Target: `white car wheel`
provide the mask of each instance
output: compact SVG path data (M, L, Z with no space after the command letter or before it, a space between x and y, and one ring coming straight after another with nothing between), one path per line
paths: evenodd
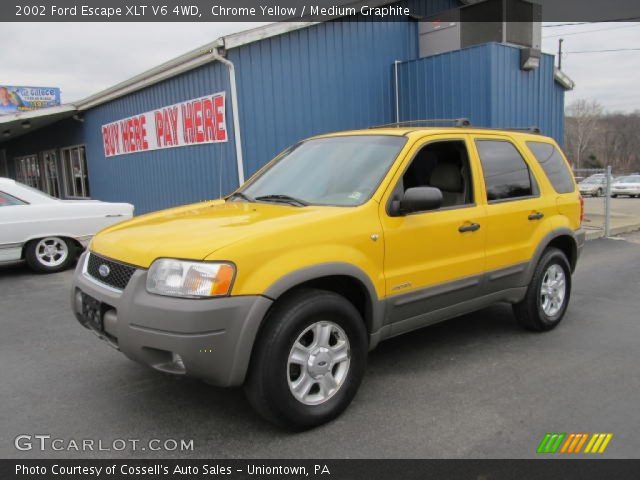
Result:
M39 272L55 272L63 270L67 268L73 259L75 251L74 246L69 240L59 237L47 237L30 242L27 246L25 256L27 262L32 269Z

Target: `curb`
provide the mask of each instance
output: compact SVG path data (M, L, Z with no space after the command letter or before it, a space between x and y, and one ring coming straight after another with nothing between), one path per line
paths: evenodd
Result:
M640 223L638 224L634 224L621 226L610 229L610 237L623 234L630 233L635 231L640 230ZM586 236L587 241L605 237L604 233L604 229L600 229L602 230L587 231Z

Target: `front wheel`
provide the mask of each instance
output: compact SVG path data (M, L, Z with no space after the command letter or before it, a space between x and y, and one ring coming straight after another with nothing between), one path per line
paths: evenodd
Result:
M595 196L598 197L604 196L603 195L603 191L602 189L598 189Z
M52 273L61 271L68 268L75 258L76 251L75 246L70 240L60 237L52 237L33 240L27 244L25 252L25 259L30 268L37 272L44 273Z
M345 298L332 292L312 289L304 289L292 294L275 305L266 322L254 351L245 388L248 400L263 417L277 424L294 429L310 428L327 422L337 417L350 404L358 389L364 374L368 349L367 334L362 317L353 305Z
M564 316L569 302L571 290L571 271L569 263L564 253L557 248L549 248L544 253L535 270L524 299L513 306L514 313L518 321L524 328L535 331L547 331L556 327Z

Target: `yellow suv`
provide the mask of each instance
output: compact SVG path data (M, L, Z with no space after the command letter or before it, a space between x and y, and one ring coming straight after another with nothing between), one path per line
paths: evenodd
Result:
M571 291L571 279L584 239L581 199L565 158L554 140L534 133L464 127L418 128L398 126L334 133L305 140L284 151L229 197L144 215L105 229L95 236L76 268L71 298L73 310L80 323L133 360L167 373L196 377L218 386L244 386L251 404L265 417L290 428L309 428L339 416L354 397L365 372L367 354L379 341L500 302L511 302L516 317L525 328L541 331L553 329L565 315Z

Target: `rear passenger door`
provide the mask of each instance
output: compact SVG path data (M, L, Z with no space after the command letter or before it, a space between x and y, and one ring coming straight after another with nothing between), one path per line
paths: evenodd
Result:
M486 249L487 293L517 286L527 265L542 239L551 230L549 226L554 212L555 202L553 196L541 196L540 185L521 147L508 136L494 135L476 135L474 139L475 154L481 166L485 189L483 193L487 201L486 214Z

